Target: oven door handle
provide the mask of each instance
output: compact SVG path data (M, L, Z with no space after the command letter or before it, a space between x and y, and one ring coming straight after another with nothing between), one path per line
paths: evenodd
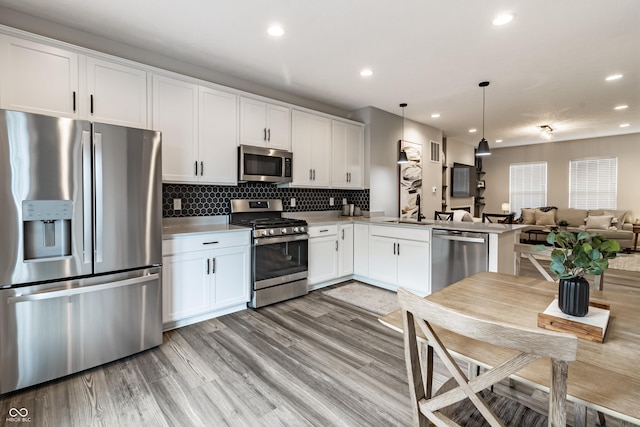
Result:
M254 244L257 246L261 246L265 245L282 243L294 241L308 240L309 238L308 234L300 234L296 235L293 235L277 237L269 237L254 239Z

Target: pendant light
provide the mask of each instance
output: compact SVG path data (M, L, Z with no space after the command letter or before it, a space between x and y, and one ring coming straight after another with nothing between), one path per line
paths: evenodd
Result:
M401 138L399 141L399 146L400 150L397 162L399 164L404 164L409 162L406 152L402 149L402 141L404 138L404 109L407 105L407 103L402 103L398 105L402 108L402 133Z
M479 87L483 87L483 100L482 127L483 131L481 140L476 151L476 156L487 156L491 155L491 153L488 142L484 137L485 119L485 89L490 83L486 81L479 83Z

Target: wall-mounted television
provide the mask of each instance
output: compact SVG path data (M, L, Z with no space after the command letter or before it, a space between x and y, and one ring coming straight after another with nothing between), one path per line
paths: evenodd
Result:
M468 197L475 196L476 186L476 175L475 166L458 163L454 163L451 169L451 197Z

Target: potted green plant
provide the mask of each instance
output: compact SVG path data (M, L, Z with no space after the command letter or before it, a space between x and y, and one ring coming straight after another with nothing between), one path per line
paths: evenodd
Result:
M567 221L563 219L558 222L559 229L562 231L566 231L569 224L568 221Z
M550 269L559 279L559 292L558 305L562 312L574 316L584 316L588 313L589 301L589 282L584 278L584 274L601 275L608 266L608 260L614 258L620 250L620 245L616 240L608 239L603 236L582 231L577 233L565 231L548 233L547 242L555 247L552 251Z

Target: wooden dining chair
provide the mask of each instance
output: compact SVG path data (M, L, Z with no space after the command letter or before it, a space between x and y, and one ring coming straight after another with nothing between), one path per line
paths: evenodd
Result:
M469 427L484 424L484 419L490 426L519 425L548 425L554 427L566 426L566 401L568 362L576 359L578 339L572 335L540 329L526 328L473 317L422 298L403 289L398 289L398 298L403 315L405 358L407 368L415 426L428 426L430 422L438 426L460 425ZM494 384L508 377L539 358L551 358L551 379L548 421L542 420L545 416L523 406L514 410L514 405L522 405L506 397L495 394L489 388ZM442 340L443 329L479 341L514 350L514 356L495 367L486 370L469 380L454 360ZM432 395L433 379L433 351L440 357L453 378L446 383L437 394ZM422 364L419 358L419 344L416 332L416 324L426 338L427 351Z
M453 212L449 212L435 211L434 215L434 219L437 220L441 220L452 221L453 219L454 214Z
M482 216L482 222L494 223L513 224L514 222L514 213L505 214L483 213Z

